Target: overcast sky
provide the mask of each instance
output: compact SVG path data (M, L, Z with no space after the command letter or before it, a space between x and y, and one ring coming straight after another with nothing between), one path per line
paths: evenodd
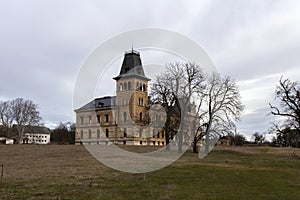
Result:
M74 85L80 66L84 60L95 47L113 36L122 32L145 27L154 27L172 30L188 36L204 48L215 63L218 70L222 75L230 75L235 79L239 86L243 102L247 107L241 121L238 125L238 132L249 136L256 131L263 133L269 128L272 117L267 115L269 111L268 103L274 99L273 93L276 85L281 76L297 81L300 79L300 1L275 0L239 1L234 0L204 1L175 1L171 0L131 1L77 1L73 0L67 1L46 0L40 1L22 0L18 1L6 0L0 0L0 100L5 100L21 97L32 100L38 104L45 124L49 127L53 127L60 122L73 121L75 114L72 107L72 96ZM105 86L113 88L114 84Z

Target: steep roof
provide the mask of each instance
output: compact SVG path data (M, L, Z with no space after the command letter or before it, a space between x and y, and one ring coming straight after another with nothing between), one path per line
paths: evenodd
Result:
M122 65L120 72L118 76L113 78L113 79L118 80L125 77L137 77L149 81L150 79L146 77L143 68L142 63L139 52L133 50L129 52L125 52L125 53Z
M105 96L107 97L97 98L95 99L78 109L76 111L84 110L95 109L95 108L108 107L115 106L116 104L116 97L114 96Z
M43 126L26 126L25 128L25 132L23 133L27 133L40 134L50 134L50 133L49 129Z

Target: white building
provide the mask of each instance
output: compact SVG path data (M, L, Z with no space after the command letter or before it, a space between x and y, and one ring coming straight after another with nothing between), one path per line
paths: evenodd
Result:
M46 134L32 133L25 133L23 137L23 144L49 144L50 142L50 134Z
M50 133L48 129L44 127L31 127L33 128L29 130L31 131L26 131L23 135L23 144L49 144L50 142Z
M0 137L0 143L3 144L14 144L14 140L10 138L4 137Z

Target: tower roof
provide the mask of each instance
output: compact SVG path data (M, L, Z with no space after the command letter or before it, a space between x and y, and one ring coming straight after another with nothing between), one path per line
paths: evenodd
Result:
M143 68L142 63L139 52L135 51L133 49L130 51L125 53L122 65L120 72L118 76L113 78L113 79L118 80L125 77L136 77L147 80L149 81L150 79L146 77Z

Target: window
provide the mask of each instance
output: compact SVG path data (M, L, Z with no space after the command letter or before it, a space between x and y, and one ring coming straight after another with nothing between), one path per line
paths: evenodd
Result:
M123 116L124 122L127 121L127 113L125 112L124 111Z
M143 115L143 113L141 111L139 115L140 121L142 121Z
M139 82L137 82L136 85L136 90L140 89L139 88Z
M123 91L123 84L121 83L119 87L119 90L122 91Z
M142 88L143 86L142 91L146 91L146 85L144 83L143 85Z
M153 145L155 145L155 141L153 141Z
M89 124L93 123L92 122L92 117L90 116L88 117L89 121Z
M124 90L127 90L127 83L125 81L124 86Z
M124 132L123 136L126 137L127 137L127 130L128 129L124 128Z
M109 137L109 129L105 129L105 133L107 138Z
M101 130L97 129L97 139L101 138L100 137L100 131Z
M89 134L88 138L91 139L91 134L92 136L91 131L92 130L89 130Z
M139 100L138 105L143 106L144 102L143 104L143 98L139 98Z
M109 122L109 115L107 114L105 114L105 122Z
M126 145L126 141L123 141L123 145Z
M128 82L128 90L131 90L131 82Z
M139 89L141 92L143 88L142 87L142 83L140 83L139 88Z
M142 141L140 141L140 145L142 145Z
M80 117L80 124L83 124L83 117Z

